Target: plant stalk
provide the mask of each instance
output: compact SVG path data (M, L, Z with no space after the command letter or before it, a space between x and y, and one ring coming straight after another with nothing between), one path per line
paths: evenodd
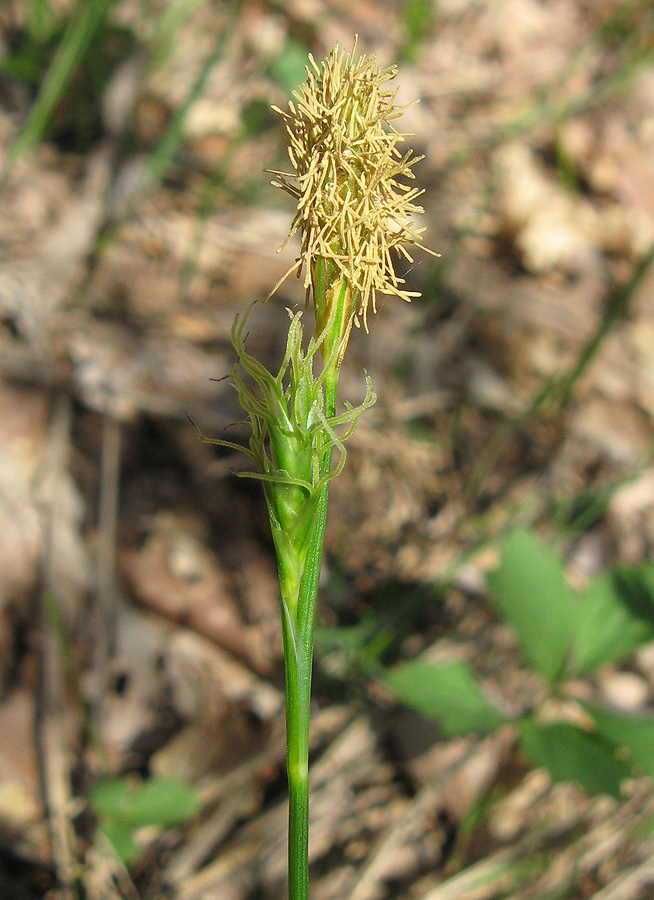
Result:
M283 604L283 626L286 690L287 765L289 795L288 856L288 900L308 900L309 768L309 731L314 622L319 582L324 546L329 487L326 481L320 492L317 503L314 526L307 553L297 606L297 621L293 621L288 603ZM337 385L337 371L329 372L325 380L325 412L327 417L335 416ZM332 447L324 452L321 468L324 474L330 471L332 462Z

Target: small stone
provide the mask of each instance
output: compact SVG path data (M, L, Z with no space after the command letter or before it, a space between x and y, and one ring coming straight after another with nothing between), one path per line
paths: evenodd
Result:
M35 822L42 813L40 806L23 782L18 779L9 780L1 779L0 784L0 822L11 829L21 829Z
M647 684L641 676L630 672L613 672L602 677L601 690L603 696L609 704L627 711L636 711L643 708L647 704L650 692Z
M635 659L635 664L640 671L651 680L654 681L654 642L652 642L639 649L636 654Z
M634 405L628 405L618 402L609 402L597 397L591 397L576 410L570 422L570 429L575 436L589 444L615 462L626 465L635 465L646 451L651 437L649 419Z

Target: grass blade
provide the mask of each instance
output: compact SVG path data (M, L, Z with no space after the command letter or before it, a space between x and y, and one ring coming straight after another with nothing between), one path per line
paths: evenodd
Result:
M9 148L3 169L1 182L5 180L14 164L31 150L43 137L52 114L86 52L93 38L105 19L106 13L115 0L88 0L80 5L80 12L71 18L43 81L39 92L21 128Z

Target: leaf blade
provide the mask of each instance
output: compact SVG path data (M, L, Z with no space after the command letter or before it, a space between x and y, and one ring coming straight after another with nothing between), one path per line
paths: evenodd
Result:
M535 765L546 768L555 782L577 782L587 791L592 794L600 793L619 798L621 781L631 776L631 769L626 761L618 758L615 744L567 722L540 724L526 718L520 725L520 743L525 753Z
M629 760L637 775L638 768L647 776L654 777L654 717L637 716L605 709L586 704L585 708L593 719L600 733L620 747L625 748L629 754Z
M531 532L518 530L511 533L504 546L499 567L488 575L488 582L491 592L491 601L499 614L513 627L525 660L552 684L563 678L569 653L571 637L575 630L578 618L578 602L575 593L565 579L563 566L557 555L538 540Z
M199 801L196 789L179 779L168 777L150 779L135 787L128 775L124 777L104 779L96 784L91 793L91 802L101 821L118 823L134 828L152 825L169 826L184 821L196 812L199 807Z
M427 717L437 719L448 738L473 733L489 733L507 722L507 718L486 698L469 667L463 661L441 664L430 662L414 662L392 669L383 680L399 697L406 704Z
M640 569L617 569L593 580L581 599L578 624L573 637L570 655L570 673L576 677L606 662L618 662L630 655L643 644L654 639L654 577L651 588L648 581L648 567Z

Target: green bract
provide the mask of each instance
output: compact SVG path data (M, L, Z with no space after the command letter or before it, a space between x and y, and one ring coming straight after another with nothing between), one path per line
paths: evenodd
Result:
M342 470L346 455L344 443L353 431L359 416L377 400L366 374L366 394L362 403L356 407L346 403L345 413L330 416L326 411L325 386L327 367L316 377L314 373L314 358L322 342L323 335L313 335L305 352L303 344L302 312L292 314L288 311L291 318L285 354L278 373L274 375L246 351L244 331L248 316L235 320L231 336L239 358L231 377L238 391L240 404L248 415L252 431L248 448L226 441L217 442L246 452L257 466L257 470L238 474L263 481L278 562L282 597L295 616L307 549L313 531L318 499L321 489ZM339 454L337 463L332 469L331 458L334 447ZM241 376L240 369L249 377L251 385Z

